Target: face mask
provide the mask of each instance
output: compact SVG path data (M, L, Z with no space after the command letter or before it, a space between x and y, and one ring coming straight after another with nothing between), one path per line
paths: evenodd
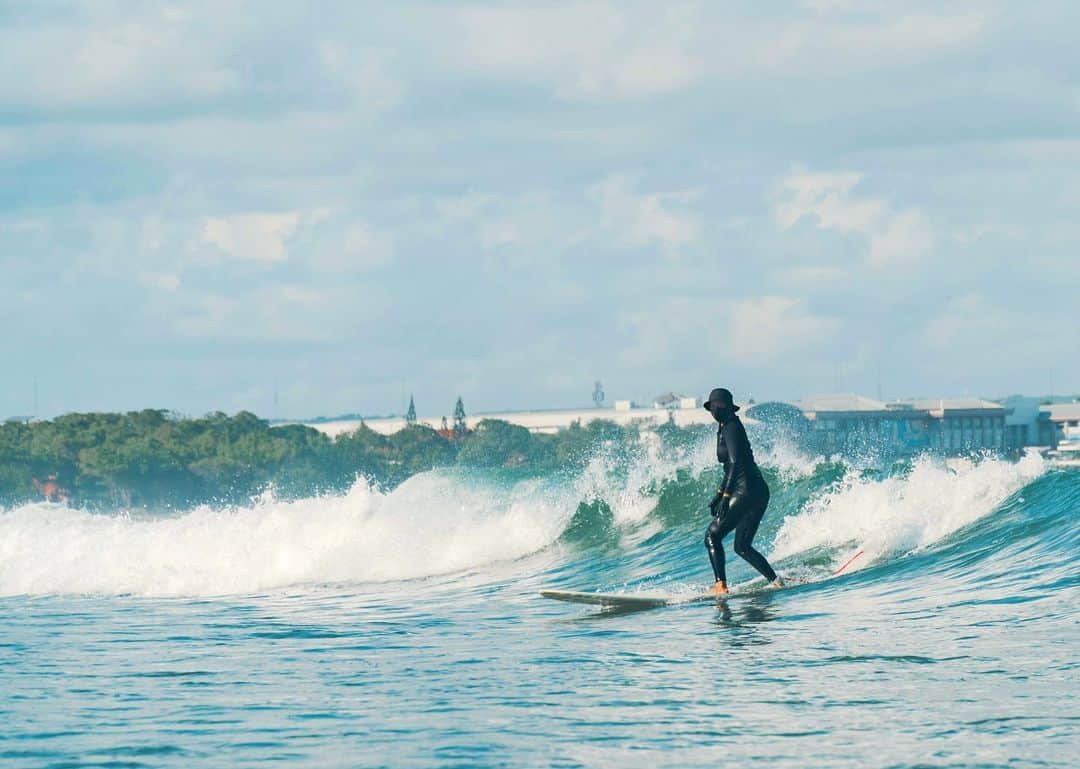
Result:
M725 421L729 419L734 412L730 407L712 408L712 414L717 421Z

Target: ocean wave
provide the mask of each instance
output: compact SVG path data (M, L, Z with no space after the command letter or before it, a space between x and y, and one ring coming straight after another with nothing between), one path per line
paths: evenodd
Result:
M121 511L105 514L38 502L0 512L0 595L77 594L127 594L147 596L206 596L253 593L306 584L387 582L448 575L516 560L546 550L562 570L601 586L610 580L601 571L615 559L635 565L632 574L690 575L708 570L698 532L708 522L705 507L718 476L712 437L674 448L653 433L644 432L632 446L602 445L577 474L554 473L529 477L499 470L451 468L418 474L389 492L360 479L346 493L285 502L268 493L246 505L220 509L205 507L167 516ZM849 572L930 546L995 511L1010 496L1045 473L1043 461L1034 455L1015 463L993 458L942 461L927 456L889 470L873 470L808 455L784 441L762 441L758 457L773 484L773 501L757 543L770 559L816 580L861 552ZM551 566L550 558L513 568Z
M884 477L868 476L860 469L850 468L840 481L807 502L801 511L785 520L776 535L770 555L777 560L800 553L825 548L834 552L834 562L837 567L861 551L862 556L851 564L850 571L861 569L890 556L926 548L995 511L1008 497L1046 472L1045 463L1036 455L1030 455L1016 463L994 458L952 460L947 462L928 456L918 457L906 471Z
M136 516L128 513L98 514L47 504L24 505L0 515L0 595L64 593L129 594L152 596L202 596L256 592L295 584L400 580L445 573L499 560L514 559L542 548L557 539L573 510L555 496L539 494L529 482L506 489L473 485L439 473L424 473L384 495L360 480L346 494L283 503L268 493L248 507L225 509L201 508L173 517Z

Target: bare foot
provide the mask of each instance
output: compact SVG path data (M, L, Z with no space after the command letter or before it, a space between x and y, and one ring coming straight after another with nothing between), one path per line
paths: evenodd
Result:
M729 592L724 582L720 581L715 583L715 585L707 591L707 594L712 595L727 595Z
M771 583L773 587L778 588L782 588L786 586L783 580L778 575L777 578Z

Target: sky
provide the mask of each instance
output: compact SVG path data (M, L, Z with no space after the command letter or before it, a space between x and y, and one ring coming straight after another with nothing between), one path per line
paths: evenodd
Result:
M839 391L884 397L1080 393L1080 58L1074 45L1080 6L1065 2L587 2L82 2L0 3L0 416L161 407L188 414L247 409L268 417L402 413L411 393L421 416L450 414L459 395L469 412L588 405L597 379L610 399L647 399L667 389L701 397L716 385L757 401Z

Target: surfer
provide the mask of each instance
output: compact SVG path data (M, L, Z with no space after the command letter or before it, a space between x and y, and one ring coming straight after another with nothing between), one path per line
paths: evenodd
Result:
M740 407L734 404L732 393L723 387L712 390L703 406L719 423L717 438L717 458L724 468L723 481L709 506L713 519L706 533L705 542L715 576L715 584L709 593L724 594L728 592L722 539L734 530L734 551L777 587L783 587L783 583L762 554L753 548L752 542L768 504L770 496L769 488L757 465L744 427L736 413Z

